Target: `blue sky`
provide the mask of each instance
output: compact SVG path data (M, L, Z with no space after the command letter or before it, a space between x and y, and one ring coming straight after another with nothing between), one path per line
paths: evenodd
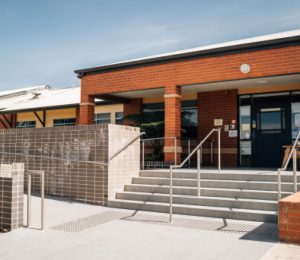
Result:
M0 90L44 84L48 84L54 87L60 87L79 86L80 82L72 70L102 65L113 62L171 51L244 38L294 29L300 29L300 0L212 0L208 1L196 0L153 0L149 1L133 0L112 0L108 1L96 0L0 0Z

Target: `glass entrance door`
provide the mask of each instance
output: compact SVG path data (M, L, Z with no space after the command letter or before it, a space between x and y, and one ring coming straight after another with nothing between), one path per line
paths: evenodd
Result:
M283 146L291 143L290 109L290 103L283 100L279 102L269 98L268 100L262 99L255 101L252 107L252 165L256 167L279 167L281 164L283 156Z

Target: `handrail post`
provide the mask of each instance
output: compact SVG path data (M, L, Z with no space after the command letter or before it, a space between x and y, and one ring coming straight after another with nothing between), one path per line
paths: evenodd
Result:
M40 186L41 192L41 230L45 229L44 228L44 199L45 195L44 184L44 171L41 171L41 188Z
M294 193L298 192L297 191L297 151L295 148L293 151L293 179Z
M175 162L174 164L176 167L177 163L177 139L175 136L174 143L174 158Z
M190 147L191 149L190 144L190 139L188 139L188 157L190 154ZM189 164L189 168L190 166L190 162L191 164L190 156L188 162Z
M172 210L173 204L173 168L174 167L170 166L170 181L169 186L170 184L170 189L169 193L170 197L169 200L170 198L169 213L169 222L172 223L173 219L172 217L173 213L173 208Z
M203 152L202 146L202 144L199 149L200 151L200 164L202 164L203 160L202 161L203 155L202 150Z
M278 202L281 198L281 169L278 169Z
M200 171L201 163L200 154L201 156L200 149L201 149L200 147L197 151L197 195L199 198L200 194Z
M212 166L213 164L213 141L214 143L213 139L210 144L210 160Z
M221 169L221 128L219 128L218 131L218 170L220 173Z
M144 171L145 161L145 143L143 139L142 141L142 168Z
M28 172L27 181L27 227L29 228L31 225L31 174L32 173Z

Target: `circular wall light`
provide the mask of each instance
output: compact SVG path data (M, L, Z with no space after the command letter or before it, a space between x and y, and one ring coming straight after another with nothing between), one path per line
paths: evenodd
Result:
M248 64L242 64L240 67L240 71L245 74L249 73L250 71L250 65Z

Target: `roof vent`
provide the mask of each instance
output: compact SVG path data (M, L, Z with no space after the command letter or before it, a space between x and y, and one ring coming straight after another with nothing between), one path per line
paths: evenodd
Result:
M41 96L41 93L35 92L31 94L33 95L32 99L36 99L39 98L40 94Z

